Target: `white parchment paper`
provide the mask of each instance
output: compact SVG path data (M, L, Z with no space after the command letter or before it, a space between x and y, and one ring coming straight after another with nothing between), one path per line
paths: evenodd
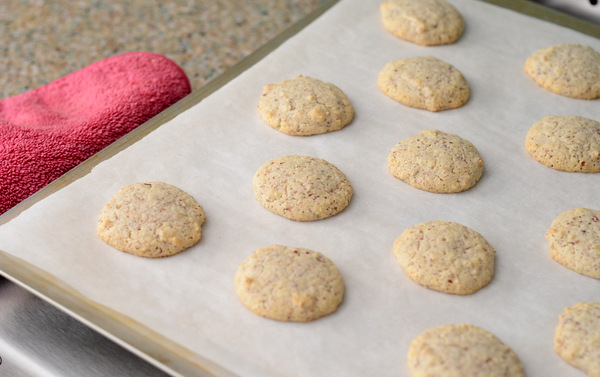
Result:
M519 354L528 376L579 376L583 375L557 356L552 347L557 315L578 301L600 301L600 282L569 270L551 260L544 235L552 220L563 211L578 206L600 209L600 175L557 172L534 161L524 150L525 135L532 124L546 115L580 115L600 120L600 102L563 98L536 85L523 71L524 60L536 49L559 43L583 43L600 51L600 40L488 4L470 0L450 0L465 18L466 31L457 44L425 48L397 39L381 27L378 1L343 0L312 24L232 82L121 153L96 167L90 174L44 200L0 228L0 248L51 273L92 300L131 317L168 338L242 376L407 376L406 354L410 341L424 330L443 324L472 323L494 333ZM237 300L232 282L237 267L254 249L275 243L313 249L333 259L345 278L347 293L337 313L310 323L283 323L256 316ZM154 261L115 251L96 236L95 225L101 207L122 185L154 179L176 185L193 195L205 209L207 219L200 244L176 256ZM407 227L431 220L457 221L481 233L497 251L495 276L489 286L470 296L447 295L423 288L410 280L398 265L391 250L394 239ZM345 172L356 191L350 206L338 216L318 222L296 223L270 213L255 201L251 187L252 175L265 161L288 154L304 154L326 159ZM434 194L415 189L388 174L386 158L391 148L400 140L426 129L437 129L467 138L479 149L485 164L484 176L474 188L461 194ZM257 115L256 106L264 84L279 82L301 73L334 83L347 93L356 110L356 119L342 131L310 137L290 137L266 126ZM432 54L456 67L466 76L471 88L471 99L463 108L434 113L406 107L381 94L375 81L380 70L390 60Z

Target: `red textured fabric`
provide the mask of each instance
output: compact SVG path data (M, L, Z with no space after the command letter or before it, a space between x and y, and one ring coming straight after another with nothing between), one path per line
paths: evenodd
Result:
M19 95L0 100L0 215L63 174L182 98L191 92L189 80L182 69L164 56L147 52L133 52L107 58L39 88Z

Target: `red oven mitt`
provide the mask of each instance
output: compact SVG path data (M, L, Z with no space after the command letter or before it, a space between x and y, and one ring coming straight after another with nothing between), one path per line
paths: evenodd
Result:
M191 92L189 80L182 69L164 56L147 52L133 52L107 58L39 88L19 95L0 100L0 215L83 161L154 116Z

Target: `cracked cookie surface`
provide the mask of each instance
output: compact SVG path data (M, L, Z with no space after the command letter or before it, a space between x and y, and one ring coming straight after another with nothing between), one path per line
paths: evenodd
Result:
M591 47L578 44L559 44L537 50L528 57L525 63L525 72L539 85L545 89L560 95L575 98L592 100L600 97L600 54Z
M597 279L600 279L600 211L586 208L573 208L562 213L554 219L545 235L548 242L552 258L565 267L583 275Z
M565 361L588 374L591 377L600 377L600 341L600 303L594 302L580 302L566 309L559 317L554 336L554 346L555 350Z
M600 122L591 119L578 116L546 116L534 124L527 133L525 146L528 153L537 161L553 169L571 172L600 173Z
M470 96L470 90L467 81L461 72L453 66L439 59L430 56L405 58L389 62L383 67L378 76L377 82L379 87L384 94L398 102L411 107L428 110L433 112L461 107L467 102Z
M453 222L433 221L419 224L406 229L395 241L393 247L394 253L400 265L411 279L420 285L430 289L445 293L464 295L472 294L487 285L492 279L494 272L494 265L495 251L479 233L465 226Z
M493 334L477 326L464 324L443 325L425 331L415 338L410 345L407 358L409 369L413 377L456 377L473 376L502 377L506 376L521 377L525 376L522 364L518 356L512 349Z
M388 169L393 176L402 180L414 187L423 190L436 193L454 193L468 190L476 184L483 174L483 161L474 145L468 141L456 135L446 133L436 130L425 130L418 134L401 141L394 146L388 156Z
M296 248L280 245L272 245L257 250L243 261L237 269L234 280L236 292L241 302L256 314L269 318L282 321L304 322L311 321L330 314L336 311L344 296L344 281L337 268L331 260L318 252L302 248Z
M305 136L320 134L340 130L351 122L354 116L354 109L345 93L335 85L312 77L299 75L291 79L274 84L265 85L258 106L258 114L266 124L288 135Z
M196 244L201 239L201 227L206 218L203 209L192 196L177 187L161 182L145 182L124 186L112 196L101 211L97 225L97 232L102 240L119 250L143 257L156 258L174 255Z
M382 23L386 30L398 37L416 44L427 46L449 44L456 42L464 32L464 21L460 13L451 4L444 0L390 0L381 4L380 9Z
M253 190L256 198L261 205L272 212L294 221L312 221L324 219L335 215L344 210L350 202L353 194L353 189L344 173L332 164L324 160L309 156L288 155L267 162L258 169L253 178Z

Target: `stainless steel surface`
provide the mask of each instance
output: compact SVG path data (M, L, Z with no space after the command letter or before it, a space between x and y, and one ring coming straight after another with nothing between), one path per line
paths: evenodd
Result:
M600 6L596 0L533 0L544 5L574 16L581 19L600 24Z
M102 376L163 377L167 375L133 354L10 281L0 277L0 377L61 377Z

